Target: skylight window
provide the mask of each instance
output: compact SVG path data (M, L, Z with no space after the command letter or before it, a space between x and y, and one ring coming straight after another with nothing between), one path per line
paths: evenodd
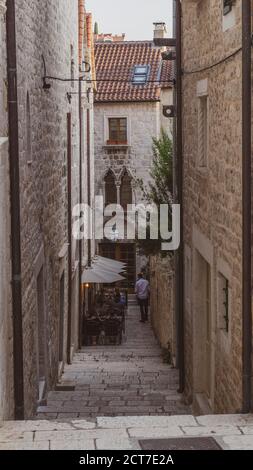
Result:
M138 65L134 67L133 78L132 80L134 84L144 84L147 82L149 70L149 66L148 65L144 65L140 66Z

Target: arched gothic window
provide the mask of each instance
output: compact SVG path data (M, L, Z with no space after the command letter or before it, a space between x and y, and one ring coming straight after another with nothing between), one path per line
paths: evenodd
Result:
M133 203L132 190L132 184L131 186L132 179L126 170L125 171L123 174L121 181L121 187L120 196L121 206L125 209L123 210L127 210L127 205L131 205Z
M106 206L110 204L117 204L117 190L115 182L115 178L113 173L110 169L104 179L105 185L105 204Z

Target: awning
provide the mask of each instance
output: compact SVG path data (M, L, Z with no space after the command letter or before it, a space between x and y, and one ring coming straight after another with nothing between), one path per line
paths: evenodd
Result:
M125 280L125 278L116 272L102 270L99 266L94 266L87 268L83 271L82 278L82 284L91 283L103 284L106 283L110 284L116 282L120 281Z
M92 264L94 267L102 269L102 270L116 273L120 273L125 271L126 267L123 263L114 262L114 260L111 260L105 261L101 258L97 257L98 258L95 258Z
M102 256L96 256L94 259L94 263L105 264L103 265L114 267L120 268L121 267L125 267L126 265L127 264L110 258L100 257Z

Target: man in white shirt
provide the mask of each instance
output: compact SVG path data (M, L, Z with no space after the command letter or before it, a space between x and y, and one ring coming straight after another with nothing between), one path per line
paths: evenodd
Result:
M148 319L148 312L149 296L150 290L149 283L145 278L144 280L143 275L144 274L140 273L138 275L138 279L135 286L135 291L138 301L140 308L141 316L141 320L139 321L144 323L149 320Z

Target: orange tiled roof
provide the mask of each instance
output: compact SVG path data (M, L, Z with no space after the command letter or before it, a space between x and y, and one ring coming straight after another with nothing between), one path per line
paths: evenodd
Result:
M97 87L97 92L95 98L95 102L108 102L159 101L161 88L163 84L160 79L164 79L164 86L169 84L165 80L172 80L172 71L171 62L167 63L163 68L162 64L161 49L155 48L152 41L137 42L103 43L95 43L95 54ZM144 85L137 85L132 83L133 70L135 65L150 65L150 73L148 78L148 82Z
M165 60L162 62L161 77L162 88L167 88L172 86L172 82L175 76L175 61L169 61Z

